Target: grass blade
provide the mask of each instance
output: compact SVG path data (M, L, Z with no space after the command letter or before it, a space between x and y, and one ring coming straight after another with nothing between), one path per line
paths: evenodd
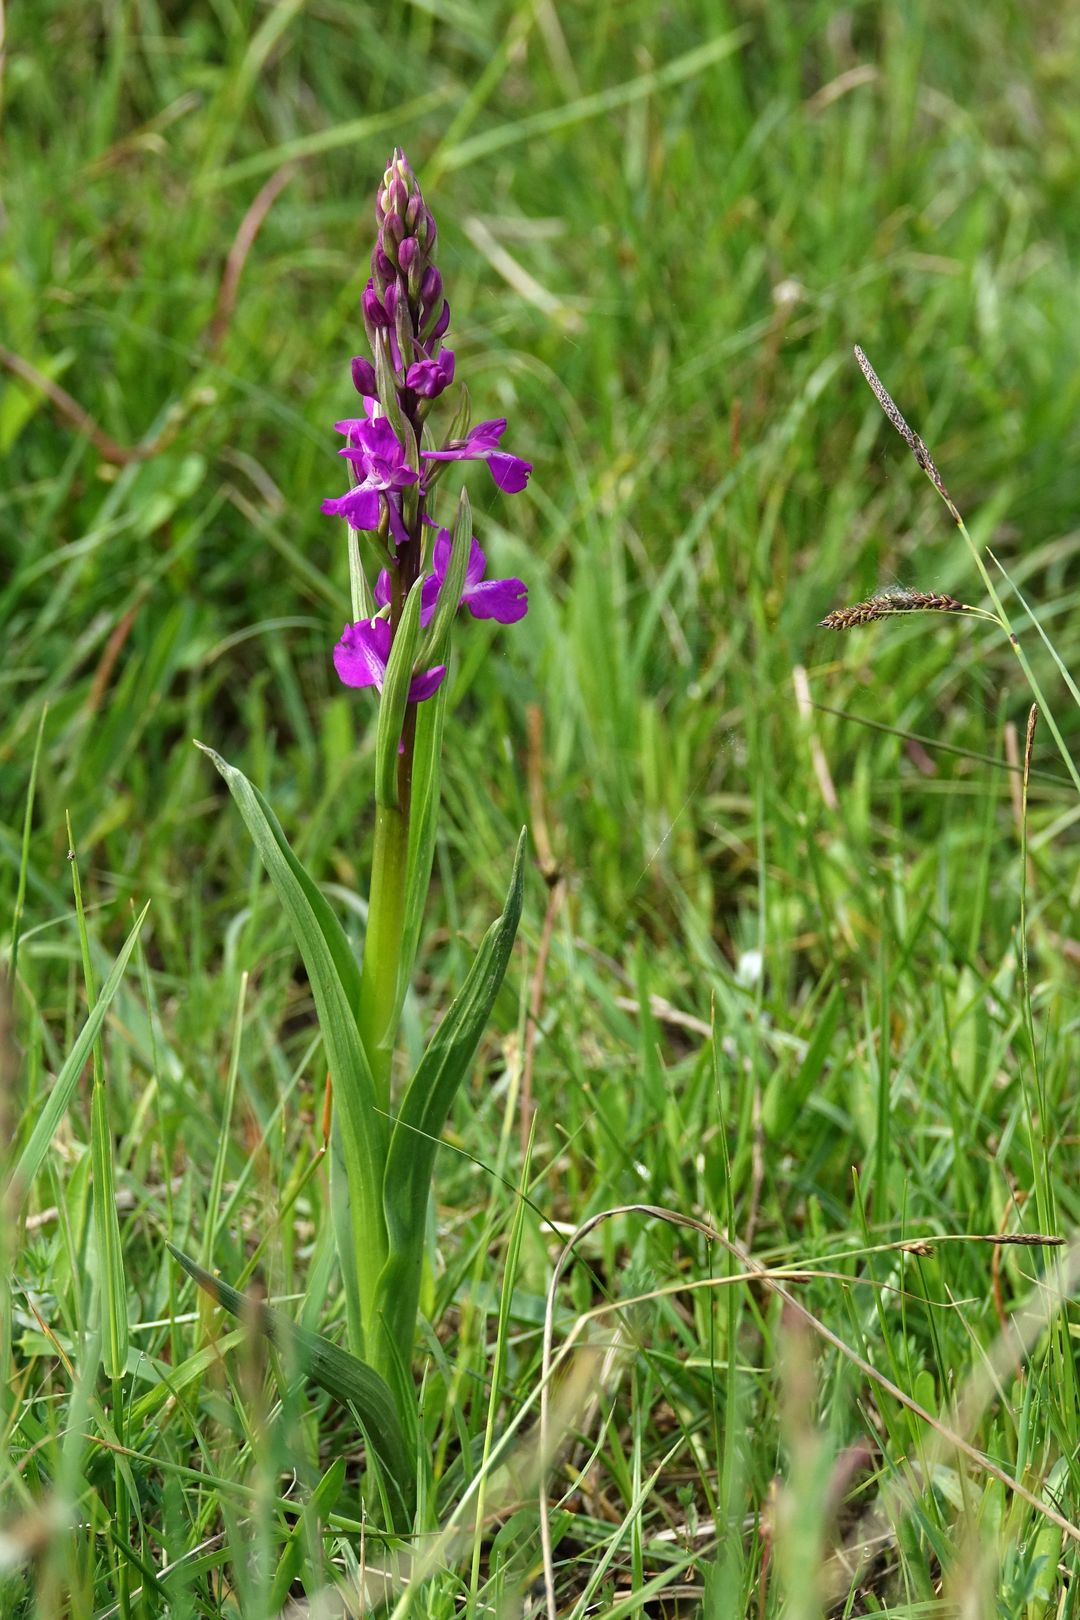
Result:
M362 1425L369 1450L385 1475L385 1483L391 1486L395 1525L402 1529L409 1521L408 1506L414 1487L414 1469L404 1439L393 1396L386 1382L365 1362L322 1336L294 1324L284 1313L249 1297L210 1273L170 1242L167 1248L186 1272L217 1304L237 1318L250 1323L287 1357L287 1365L300 1371L339 1402L354 1409Z
M43 1160L53 1136L63 1116L102 1026L109 1007L118 989L140 931L150 908L148 901L139 914L61 1071L12 1173L8 1187L17 1207L26 1195Z

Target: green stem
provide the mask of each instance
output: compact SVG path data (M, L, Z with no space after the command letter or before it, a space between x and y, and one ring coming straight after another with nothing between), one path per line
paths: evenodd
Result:
M377 806L370 897L362 967L358 1025L375 1081L380 1105L388 1110L390 1097L390 1075L399 1014L399 987L404 925L408 846L408 813L399 807Z

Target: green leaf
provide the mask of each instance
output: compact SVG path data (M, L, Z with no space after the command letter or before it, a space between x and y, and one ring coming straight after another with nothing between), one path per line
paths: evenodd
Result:
M337 977L352 1005L356 1005L359 998L360 974L356 959L343 929L322 892L295 855L273 810L258 788L208 746L196 741L196 747L208 757L227 783L276 890L279 884L270 862L281 860L298 886L322 933L333 962ZM274 847L267 842L267 833ZM254 825L259 827L258 837Z
M14 1205L17 1209L27 1194L72 1096L102 1026L110 1004L118 989L131 954L149 909L148 901L137 918L61 1071L9 1180L7 1194L14 1193Z
M802 1109L811 1091L822 1075L844 1004L841 990L835 986L824 1007L816 1019L813 1034L797 1073L791 1078L777 1070L773 1073L766 1088L762 1110L762 1118L766 1133L771 1138L780 1137L788 1130Z
M435 847L441 791L441 752L449 682L448 677L431 698L418 705L414 750L407 864L397 1005L399 1011L412 976L428 894Z
M472 523L471 506L467 492L464 488L460 494L452 535L451 554L445 578L439 594L434 614L421 650L420 660L425 667L444 661L449 647L451 630L460 605L470 555L472 539Z
M413 676L413 668L419 644L419 626L423 579L418 577L410 590L392 641L379 708L376 741L376 800L379 805L394 809L398 804L398 758L406 707Z
M209 1272L169 1241L168 1248L179 1264L215 1302L236 1318L249 1323L283 1354L288 1368L296 1368L343 1405L352 1406L361 1422L368 1450L384 1474L384 1483L390 1487L395 1528L406 1529L411 1519L409 1507L414 1492L415 1470L404 1439L393 1396L387 1384L367 1363L323 1337L296 1324L280 1310L252 1299Z
M405 446L407 454L413 437L410 427L406 427L400 405L397 380L390 356L388 336L381 332L374 346L374 357L379 403L397 438ZM419 471L419 466L415 465L412 470Z
M326 1524L344 1485L346 1471L345 1458L339 1455L331 1464L305 1504L302 1512L288 1535L271 1584L267 1606L267 1613L278 1616L285 1608L291 1587L303 1568L305 1545L314 1545L320 1531Z
M100 1297L101 1357L105 1373L111 1380L121 1379L127 1371L128 1346L127 1293L114 1186L112 1142L108 1124L105 1086L99 1079L93 1086L91 1110L91 1150L93 1181L93 1207Z
M421 1273L426 1214L435 1157L453 1098L473 1059L506 970L522 910L525 830L519 839L504 911L488 930L464 984L430 1042L406 1090L391 1135L384 1182L384 1206L390 1253L378 1285L379 1305L391 1341L406 1358L411 1353Z
M309 978L329 1064L350 1198L353 1241L350 1251L339 1243L342 1269L354 1268L354 1298L359 1298L361 1322L350 1320L350 1335L358 1352L363 1349L363 1325L372 1310L376 1284L386 1256L386 1233L380 1198L388 1137L386 1117L379 1109L370 1067L357 1028L355 1010L359 1004L360 976L343 931L320 892L297 860L267 803L244 775L204 745L197 744L215 765L229 787L286 914Z

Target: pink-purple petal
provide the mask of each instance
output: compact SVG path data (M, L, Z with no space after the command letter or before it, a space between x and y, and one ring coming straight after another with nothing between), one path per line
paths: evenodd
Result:
M434 575L441 583L445 578L448 570L452 552L452 538L449 530L441 527L436 538L433 550L433 563Z
M399 498L391 494L387 494L387 502L389 529L396 544L401 545L408 544L410 537L402 517Z
M352 528L359 531L370 531L378 528L380 513L380 501L378 491L358 488L349 491L341 497L324 500L321 504L321 510L326 514L344 517Z
M466 444L472 454L481 454L496 449L507 426L507 418L487 420L473 425L467 436Z
M443 581L435 573L426 577L422 586L420 622L422 628L426 628L434 614Z
M409 700L413 702L420 702L431 696L441 684L447 672L447 665L438 665L414 677L409 690Z
M505 452L493 451L487 457L488 465L496 486L506 493L518 493L526 487L532 466L521 458Z
M466 569L464 584L464 593L467 594L472 587L476 586L483 580L486 568L486 557L475 537L471 541L469 560Z
M386 620L374 619L345 625L341 639L335 646L333 656L335 668L339 677L345 685L355 688L373 686L381 691L384 683L390 642L390 627Z
M519 579L512 577L507 579L482 582L466 590L461 599L474 619L493 619L504 624L516 623L526 615L528 606L526 585Z

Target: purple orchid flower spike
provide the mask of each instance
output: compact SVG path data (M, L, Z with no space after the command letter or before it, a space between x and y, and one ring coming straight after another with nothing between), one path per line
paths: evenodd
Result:
M350 460L358 479L358 483L343 496L325 500L320 505L324 513L344 517L352 528L359 531L372 531L378 529L382 507L382 496L387 496L391 530L398 541L404 535L398 502L393 498L397 491L417 481L417 473L406 464L404 449L386 418L372 420L348 419L335 424L336 430L346 435L347 445L338 453Z
M435 521L429 505L440 462L485 461L496 487L511 495L527 487L532 464L500 448L507 423L503 418L484 421L438 448L422 449L433 407L455 382L455 353L441 344L451 321L442 274L435 262L436 224L405 154L395 148L375 195L376 238L371 257L371 276L361 294L361 315L373 357L353 357L350 374L364 413L335 424L346 440L339 453L350 463L350 490L321 504L325 513L344 517L352 529L377 533L381 570L373 588L378 616L347 625L333 652L337 674L347 686L383 690L389 656L411 585L421 578L419 625L425 629L432 624L451 569L453 544L449 530L438 528L429 573L422 572ZM454 573L466 562L459 601L442 605L447 622L463 606L473 618L511 624L526 616L529 593L520 578L487 579L485 553L472 537L467 559L458 558ZM408 700L419 703L439 688L447 670L441 665L411 677ZM353 578L353 600L365 600L366 582ZM415 729L406 725L401 736L406 749L415 745ZM350 569L366 567L355 545L350 550Z
M354 688L373 687L381 693L384 686L392 639L391 626L385 618L376 618L345 624L341 638L334 649L334 664L339 677L345 685ZM431 696L441 684L447 672L447 665L438 665L413 677L409 691L409 702L420 702Z
M499 442L507 425L506 419L494 419L474 425L464 440L453 442L442 450L421 452L422 458L428 461L486 460L495 484L506 493L517 493L525 488L532 468L531 464L512 454L499 450Z

